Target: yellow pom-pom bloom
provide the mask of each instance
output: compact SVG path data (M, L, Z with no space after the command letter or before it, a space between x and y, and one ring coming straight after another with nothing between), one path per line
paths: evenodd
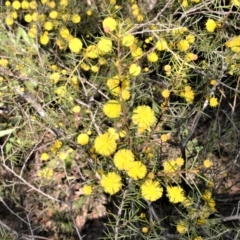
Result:
M122 41L121 42L123 46L129 47L134 43L135 39L134 35L130 34L123 36Z
M206 23L206 28L208 32L214 32L215 28L216 30L217 24L213 19L208 19Z
M48 7L52 9L56 7L56 3L53 1L48 1L47 4Z
M13 1L12 5L13 9L17 10L20 9L21 5L22 4L18 1Z
M75 53L79 53L82 48L82 41L78 38L73 38L69 41L69 45L68 45L70 50Z
M211 85L213 86L217 84L217 81L214 79L213 78L210 82Z
M122 187L121 176L114 172L110 172L106 175L103 175L101 180L100 184L103 188L105 192L110 194L111 195L112 195L118 192L121 188Z
M0 59L0 66L5 67L7 67L8 63L9 63L7 59Z
M194 43L195 41L195 36L193 34L189 34L186 36L186 40L190 43Z
M211 97L209 103L210 106L212 107L216 107L218 104L218 99L215 97Z
M41 157L40 159L43 161L45 161L49 160L50 157L48 153L43 153L42 152Z
M44 23L43 28L48 31L52 30L53 28L53 23L49 21L48 21Z
M111 52L112 48L112 43L111 39L105 38L101 38L98 43L97 45L100 52L98 53L102 54L106 54L110 52Z
M77 105L73 107L72 110L74 113L80 113L81 109L81 107Z
M5 19L5 21L6 25L10 26L13 25L14 21L14 20L11 16L7 16Z
M152 52L147 55L147 60L150 62L157 62L158 60L158 55L154 52Z
M142 57L143 53L143 52L142 48L138 47L136 48L131 49L131 54L134 59L138 59Z
M170 91L168 89L164 89L161 93L161 95L166 99L167 97L168 99L170 95Z
M81 17L77 14L73 14L71 18L71 21L74 23L79 23L81 21Z
M151 179L147 179L141 186L141 193L143 197L147 200L151 201L155 201L162 197L163 192L163 188L160 185L158 181L155 181Z
M92 65L94 66L90 66L92 67L90 68L92 72L97 73L99 71L99 67L96 65Z
M28 23L32 22L33 18L32 20L32 15L31 14L27 14L24 16L24 20Z
M50 77L51 82L55 84L59 82L61 76L59 72L55 72L51 74Z
M44 34L40 36L40 43L43 45L47 45L49 41L48 32L44 32Z
M149 230L147 227L143 227L142 230L143 233L147 233Z
M117 23L115 19L111 17L108 17L104 19L102 23L104 30L106 33L109 32L114 31L116 29Z
M52 19L56 19L58 16L58 12L54 10L55 11L52 11L49 13L49 17Z
M11 16L13 19L17 19L18 18L18 14L17 11L13 11L15 12L11 12Z
M89 58L94 59L98 58L98 50L97 46L93 45L89 45L86 50L86 56Z
M93 11L90 10L86 11L86 14L89 16L93 15L92 14L92 12Z
M83 134L78 135L77 140L78 144L83 145L81 146L87 145L89 141L89 137L88 134L81 133Z
M111 133L107 132L105 133L100 135L96 137L94 144L95 149L97 153L103 156L109 156L114 152L115 152L117 146L116 139Z
M28 9L29 7L29 3L28 2L24 0L25 1L22 1L21 5L22 9Z
M113 161L114 161L114 164L118 170L128 170L133 162L134 162L134 155L131 150L125 149L121 149L115 153Z
M188 41L186 40L179 40L181 41L177 44L178 50L183 51L187 51L188 50L190 46Z
M163 38L160 38L158 42L157 42L155 46L158 51L163 51L167 49L168 47L167 41Z
M84 185L82 190L84 195L87 195L88 196L92 194L92 187L89 185Z
M139 65L135 64L131 64L129 70L129 74L132 76L138 76L141 72L141 67Z
M183 166L184 162L184 159L180 157L175 160L175 161L178 167L179 165L179 167Z
M173 173L177 171L178 167L178 165L177 165L175 160L171 159L169 160L168 160L163 163L164 173Z
M5 6L8 6L6 7L11 6L11 2L10 1L6 1L5 4Z
M181 234L185 234L187 232L188 228L187 224L182 220L178 222L176 226L177 232Z
M133 110L132 120L134 124L138 125L139 128L146 129L151 128L149 127L153 126L156 121L155 113L154 112L149 106L143 105L144 106L139 106Z
M105 103L103 107L103 111L106 116L110 118L118 118L120 116L121 112L121 105L118 101L114 100L109 100L109 101Z
M209 159L205 159L207 160L204 160L203 164L205 168L210 168L213 164L213 162Z
M167 186L167 195L169 199L170 202L175 203L183 202L185 200L184 191L180 186L175 186L173 187Z
M132 163L127 171L128 176L134 179L135 180L142 179L146 176L147 170L146 166L141 162L140 161L136 161Z
M167 142L169 139L170 138L168 134L161 134L161 141L163 142Z
M37 8L37 2L35 1L30 1L29 4L30 9L34 10L35 9Z

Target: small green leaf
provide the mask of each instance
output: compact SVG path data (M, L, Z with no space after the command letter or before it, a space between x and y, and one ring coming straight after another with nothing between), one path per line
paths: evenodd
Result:
M14 129L6 129L8 130L4 130L0 131L0 137L2 137L10 134L14 131L16 130Z

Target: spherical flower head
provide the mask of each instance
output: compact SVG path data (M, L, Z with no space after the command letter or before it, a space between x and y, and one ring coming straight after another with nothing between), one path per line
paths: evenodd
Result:
M185 89L185 93L184 91L183 96L187 102L192 104L194 99L194 93L191 88L190 86L186 86Z
M105 133L100 135L96 137L94 144L95 149L97 153L103 156L109 156L114 152L115 152L117 145L115 137L110 133L108 132Z
M226 47L231 48L235 47L239 47L240 45L240 36L236 36L234 37L225 43Z
M176 226L177 232L181 234L185 234L187 232L188 228L187 223L182 220L178 222Z
M81 107L77 105L75 105L72 109L73 113L80 113L81 109Z
M111 17L108 17L104 19L102 23L104 31L105 32L107 33L115 30L117 25L117 23L115 19Z
M79 23L81 21L81 17L77 14L73 14L71 18L71 21L74 23Z
M64 97L66 95L67 91L67 90L66 86L62 86L58 87L55 91L54 89L54 93L55 93L60 97Z
M97 73L99 71L99 67L96 65L92 65L90 69L91 69L92 72Z
M49 38L47 32L44 32L44 34L40 36L40 43L43 45L47 45L49 41Z
M178 50L183 51L187 51L188 50L190 46L188 41L186 40L180 40L178 44L177 43Z
M185 55L184 60L187 62L194 61L198 59L198 55L190 52L189 52Z
M142 230L143 233L147 233L149 230L147 227L143 227Z
M179 203L184 201L185 200L184 191L180 186L175 186L173 187L167 186L167 195L169 199L170 202L173 203Z
M48 153L42 153L41 155L41 159L42 161L46 161L50 159L48 158L50 158Z
M147 55L147 60L150 62L157 62L158 60L158 55L154 52L152 52Z
M0 66L5 67L7 67L8 63L9 63L7 59L0 59Z
M82 41L78 38L73 38L69 41L69 45L68 45L70 50L75 53L79 53L82 48Z
M129 169L131 165L134 161L134 155L131 150L125 149L121 149L115 153L113 161L114 161L114 164L118 170L125 170L125 171Z
M54 10L55 11L52 11L49 13L49 17L52 19L56 19L58 16L58 12Z
M12 5L13 9L17 10L20 9L21 5L22 4L18 1L13 1Z
M49 21L48 21L44 23L43 28L48 31L52 30L53 28L53 23Z
M206 28L208 32L214 32L215 28L216 30L217 24L213 19L208 19L206 23Z
M163 188L160 185L158 181L155 181L151 179L147 179L141 186L141 193L143 197L147 200L151 201L155 201L162 197L163 192Z
M112 43L111 39L105 38L101 38L98 43L97 45L99 50L99 54L102 55L106 54L111 52L112 48Z
M135 47L132 51L131 49L131 54L134 59L140 59L142 57L143 53L143 52L142 48L138 47L136 49Z
M84 185L82 190L84 195L87 195L88 196L92 194L92 187L89 185Z
M5 21L6 25L10 26L13 25L14 21L14 20L11 16L7 16L5 19Z
M53 84L55 84L59 82L61 76L59 72L55 72L50 75L50 79Z
M184 159L180 157L178 157L177 159L176 157L175 163L176 161L176 165L180 167L183 166L184 162Z
M144 106L139 106L133 110L132 120L134 124L138 125L139 128L146 129L151 128L149 127L153 126L156 121L155 113L154 112L149 106L143 105Z
M141 67L139 65L135 64L131 64L129 70L129 74L132 76L138 76L141 72Z
M94 59L98 58L99 54L98 55L98 50L97 46L93 45L89 45L86 50L86 56L89 58Z
M215 97L211 97L209 103L210 106L212 107L216 107L218 104L218 99Z
M203 164L205 168L210 168L213 164L213 162L209 159L205 159L207 160L204 160Z
M186 39L190 44L195 42L195 36L192 34L188 34L186 37Z
M24 16L24 20L28 23L32 22L33 18L32 20L32 15L31 14L27 14Z
M167 41L163 38L160 38L158 42L157 42L155 46L158 51L163 51L167 49L168 47Z
M100 183L106 193L110 193L108 194L112 195L116 193L120 190L122 186L121 177L117 173L113 172L109 172L107 175L103 175Z
M135 180L142 179L146 176L147 170L146 166L141 162L140 161L136 161L132 163L127 171L128 176L134 179Z
M122 41L121 42L123 46L129 47L134 43L135 39L134 35L130 34L123 36Z
M170 138L168 134L161 134L161 141L163 142L167 142L169 139Z
M211 85L213 86L217 84L217 81L214 79L213 78L210 82L210 86Z
M88 134L87 134L81 133L83 134L79 134L77 138L77 140L78 144L83 145L81 146L87 145L89 141L89 137Z
M175 160L173 159L169 160L168 160L163 163L164 173L175 173L178 169L178 165L177 165Z
M114 100L110 100L104 104L103 109L104 114L109 118L118 118L120 116L121 112L121 105L118 101Z
M162 97L166 99L169 98L170 94L170 91L168 89L164 89L161 93L162 96L164 96Z

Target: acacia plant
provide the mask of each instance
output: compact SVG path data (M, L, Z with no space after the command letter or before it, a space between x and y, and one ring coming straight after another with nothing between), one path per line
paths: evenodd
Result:
M0 121L1 159L0 205L2 209L0 224L0 234L7 239L16 239L21 235L23 239L225 239L238 239L239 226L230 227L239 217L237 212L224 210L221 200L226 194L230 200L239 190L237 183L240 153L238 149L239 125L238 121L240 40L238 24L240 1L197 0L127 1L105 0L101 1L49 0L13 0L2 3L0 34Z

